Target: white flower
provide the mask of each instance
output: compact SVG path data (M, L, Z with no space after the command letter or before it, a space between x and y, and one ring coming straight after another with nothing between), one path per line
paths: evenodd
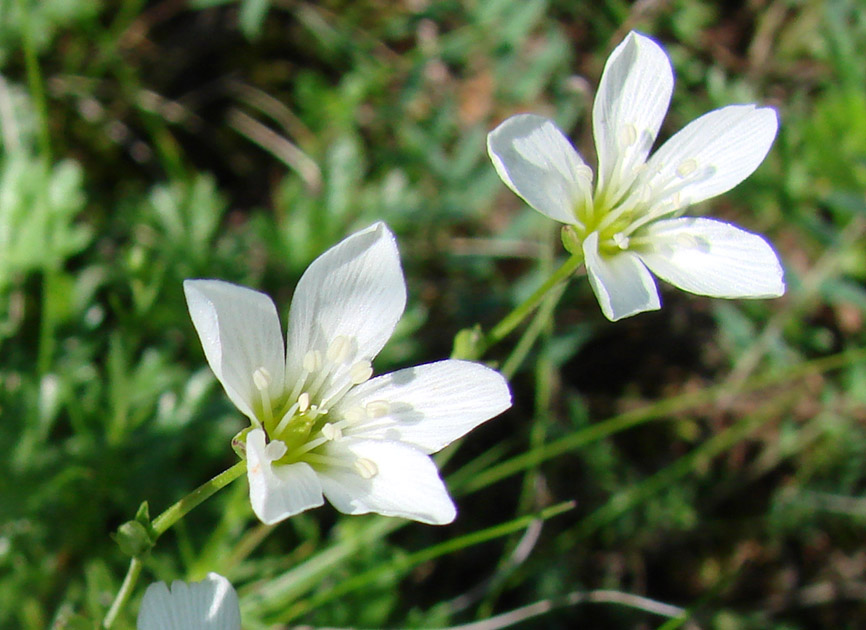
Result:
M724 222L701 218L680 218L688 206L726 192L750 175L765 158L775 137L778 123L774 109L737 104L709 112L688 124L647 159L668 108L673 87L673 71L667 54L651 39L632 31L607 59L593 108L593 129L598 158L598 177L592 190L593 173L553 121L528 113L509 118L488 135L488 152L503 182L537 211L570 226L563 240L573 239L572 248L582 251L590 282L605 315L612 321L661 306L652 274L684 290L701 295L730 298L778 297L785 292L780 261L770 245L761 237Z
M140 609L137 622L137 630L240 630L241 626L238 598L234 589L227 579L215 573L210 573L205 580L188 584L181 581L174 581L169 589L164 582L152 583L146 591Z
M435 524L451 523L457 513L430 455L511 406L508 386L500 373L476 363L448 359L372 378L371 362L392 334L405 306L406 289L394 236L382 222L347 238L314 261L299 280L289 313L287 344L283 341L277 310L269 297L256 291L217 280L187 280L184 284L189 309L209 364L231 400L253 423L246 437L246 457L252 507L258 518L269 525L323 503L324 496L340 511L351 515L372 512Z

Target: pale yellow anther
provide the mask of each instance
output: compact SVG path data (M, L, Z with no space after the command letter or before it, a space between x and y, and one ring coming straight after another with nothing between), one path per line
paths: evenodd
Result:
M273 440L266 445L264 453L267 460L270 461L276 461L283 457L287 451L287 447L284 442L277 440Z
M585 165L580 165L576 170L576 176L587 181L591 182L593 177L593 172L591 168Z
M627 249L629 245L630 239L622 233L615 233L612 238L613 241L620 249L625 250Z
M317 350L310 350L304 355L303 362L303 369L309 373L314 373L320 371L322 364L322 358L321 353Z
M367 403L365 407L367 416L370 418L379 418L389 414L390 408L388 401L376 400Z
M306 412L310 409L310 396L308 392L304 392L299 395L297 403L298 407L298 413L302 414Z
M355 385L363 383L371 378L373 371L370 362L366 361L360 361L352 366L349 371L350 380Z
M324 438L330 441L337 440L343 437L342 430L334 425L330 423L325 423L322 427L321 432Z
M339 335L331 342L326 352L326 356L329 361L336 364L342 364L347 360L351 351L351 343L349 339L343 335Z
M684 178L696 171L698 167L698 164L696 160L692 158L689 158L680 163L677 168L676 172L679 177Z
M271 382L271 376L268 370L264 367L258 367L252 374L254 384L257 389L262 392L266 391L269 387Z
M359 406L355 406L357 407L352 407L345 410L342 415L343 419L349 423L354 424L362 422L367 416L365 410Z
M628 147L634 144L637 140L638 135L636 127L632 124L628 124L623 126L620 138L621 143L623 148Z
M370 479L378 474L378 468L374 462L366 458L357 458L354 463L354 468L363 479Z

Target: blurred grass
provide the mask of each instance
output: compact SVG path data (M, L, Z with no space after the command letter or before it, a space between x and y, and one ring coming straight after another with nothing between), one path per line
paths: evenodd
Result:
M858 628L866 625L866 426L866 333L866 80L866 20L856 0L576 2L530 0L373 2L65 0L0 0L0 444L0 628L88 628L106 612L127 564L109 534L147 499L154 514L235 460L228 441L244 425L208 371L185 310L180 282L187 277L219 277L270 292L285 315L294 283L310 260L351 231L383 218L397 232L410 292L408 314L376 364L379 371L447 356L455 332L477 322L488 328L540 284L562 255L553 227L502 187L485 154L485 135L499 120L522 110L553 116L592 160L589 108L606 55L631 27L663 41L677 70L677 85L663 137L709 109L736 102L770 103L780 112L781 134L759 172L706 210L770 237L784 260L789 293L776 301L726 302L664 292L665 309L612 325L603 320L586 282L580 278L518 337L503 343L490 358L512 371L516 408L470 435L441 461L461 512L455 524L443 529L376 517L342 517L325 507L269 529L252 519L243 481L224 491L167 535L147 561L143 579L199 578L209 570L224 572L240 590L246 629L284 625L441 628L481 620L530 628ZM631 595L685 609L686 616L668 623ZM570 500L578 506L543 523L531 516ZM132 628L141 588L119 627ZM537 616L507 616L518 608Z

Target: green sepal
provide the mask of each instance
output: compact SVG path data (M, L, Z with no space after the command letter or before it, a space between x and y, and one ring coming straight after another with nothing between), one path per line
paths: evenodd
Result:
M136 558L140 558L147 554L155 544L155 537L150 519L148 502L144 501L140 506L134 519L123 523L112 536L120 547L123 553Z
M246 460L246 439L247 435L254 427L249 426L239 432L232 438L231 443L232 448L241 460Z
M451 358L456 359L477 360L483 355L484 349L484 335L480 325L476 324L475 326L461 330L455 335L452 349Z
M583 255L582 240L573 225L564 225L561 231L561 239L564 247L571 255Z

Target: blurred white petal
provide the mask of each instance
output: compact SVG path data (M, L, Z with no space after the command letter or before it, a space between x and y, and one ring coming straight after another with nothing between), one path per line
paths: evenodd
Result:
M233 586L223 577L215 573L210 573L204 581L189 583L174 581L169 589L164 582L152 583L146 591L142 602L137 621L137 630L240 630L241 626L238 598Z
M650 38L632 31L615 49L606 62L593 108L593 130L598 157L599 171L598 175L600 188L611 186L625 187L629 184L645 161L668 109L673 88L673 72L669 58L663 49Z
M489 155L499 176L508 187L536 210L555 220L568 224L576 221L575 209L591 191L591 171L585 164L570 142L551 120L533 114L522 114L510 117L489 133L487 143Z
M263 367L269 376L271 395L278 396L282 391L284 379L284 344L278 314L272 301L266 294L219 280L185 280L184 289L191 318L201 341L208 363L233 403L248 417L255 419L254 408L262 396L254 384L253 373Z
M405 308L406 288L395 239L386 225L380 222L345 239L317 258L304 273L296 288L289 314L287 364L289 377L299 374L306 353L311 350L325 351L336 338L343 337L352 343L352 352L346 364L363 359L372 361L390 337Z
M373 512L388 516L402 517L430 524L446 524L452 522L456 515L456 510L439 475L435 465L429 456L409 445L391 441L361 440L347 438L329 448L328 455L341 457L348 462L360 460L372 468L373 475L368 478L360 475L351 467L343 468L333 467L320 473L325 496L338 510L347 514L362 514Z
M254 429L248 433L246 443L247 468L252 508L259 519L266 524L273 524L306 510L323 505L324 501L320 482L314 470L307 464L302 462L273 466L274 457L266 447L264 430Z
M347 435L403 442L417 447L427 453L436 452L489 419L499 414L511 406L511 395L504 377L498 372L478 363L456 360L446 360L440 362L417 366L381 376L358 386L344 402L344 408L363 407L371 401L385 401L387 412L381 417L373 418L347 431Z
M648 249L641 251L640 257L655 275L679 288L696 294L725 298L768 298L781 296L785 290L782 267L776 253L764 238L727 223L703 218L680 218L656 222L647 229Z
M765 158L775 138L778 126L777 113L771 108L759 108L753 105L733 105L712 111L694 120L668 140L651 158L647 165L646 182L656 196L661 189L672 188L676 191L675 203L668 209L682 208L726 192L752 174Z
M599 254L597 233L592 233L585 239L583 247L587 272L592 287L604 314L609 320L615 321L644 311L657 310L661 307L658 292L652 276L636 254L629 251L623 251L610 255Z

